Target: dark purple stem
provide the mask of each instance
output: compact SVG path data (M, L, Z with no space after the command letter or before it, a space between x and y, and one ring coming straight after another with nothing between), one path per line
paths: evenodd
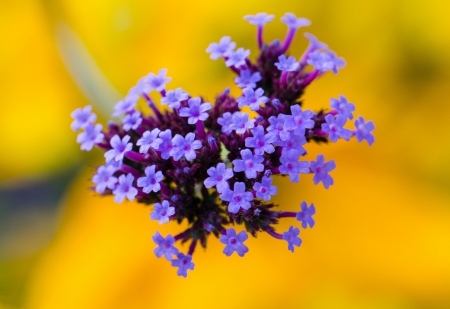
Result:
M282 46L282 53L285 53L289 47L295 35L297 29L293 28L289 28L289 29L286 36Z
M121 168L122 171L127 174L130 173L136 178L141 176L141 175L138 171L131 167L127 165L123 164Z
M303 86L307 86L308 85L318 76L319 72L317 69L314 69L306 78L302 83Z
M153 111L160 121L163 121L163 117L161 113L153 101L147 94L143 93L142 94L142 95L147 102L149 106Z
M289 73L288 71L283 71L280 78L280 83L282 86L286 84L287 78L287 77Z
M276 215L277 213L277 218L290 217L296 217L296 214L298 213L292 212L277 212Z
M266 231L266 232L273 237L277 239L283 239L283 236L280 234L276 233L273 229L269 228L264 230Z
M199 138L203 140L206 138L206 132L204 126L203 121L199 120L196 123L196 128L198 135Z
M133 151L129 151L125 153L125 156L130 159L134 161L139 163L143 163L145 160L145 156L142 154Z
M188 254L192 256L195 250L197 242L197 240L193 240L191 243L191 244L189 248Z
M258 26L257 35L258 47L261 49L263 45L263 26L261 25Z
M185 231L179 234L174 237L175 241L182 240L180 239L188 238L189 233L190 235L191 228L190 228Z
M164 89L160 91L160 93L164 98L166 96L166 92Z

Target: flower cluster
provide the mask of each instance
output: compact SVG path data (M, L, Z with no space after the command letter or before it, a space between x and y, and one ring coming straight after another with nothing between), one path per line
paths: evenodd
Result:
M311 34L305 33L310 45L299 59L285 55L298 29L310 25L309 21L288 12L281 20L289 27L284 42L263 43L263 30L266 23L273 20L273 15L261 13L243 18L258 27L257 38L260 52L254 63L249 58L250 51L238 47L227 35L217 43L211 43L206 50L214 60L222 59L237 76L234 80L243 93L235 99L227 89L216 97L213 104L200 97L192 97L184 89L165 90L172 78L166 77L167 69L160 70L157 75L151 73L141 79L115 107L113 116L118 118L103 130L89 106L73 111L73 131L83 130L77 138L82 150L91 150L95 145L104 151L105 164L98 167L93 178L94 190L102 195L113 195L116 202L121 203L124 199L154 206L149 218L163 224L172 221L181 222L186 220L189 227L181 234L162 236L158 231L153 237L157 257L163 256L178 268L178 275L187 277L187 270L193 270L192 256L197 245L206 247L208 236L214 235L225 245L223 254L244 256L249 250L244 243L250 233L253 237L259 232L265 232L274 237L287 242L288 249L292 251L301 244L299 228L292 226L283 233L275 232L275 226L281 218L297 218L303 229L314 226L315 206L302 201L299 212L276 211L271 199L277 192L277 187L272 185L274 177L288 176L291 182L300 182L300 175L313 174L312 180L316 184L322 183L326 189L334 183L330 173L336 168L333 160L326 161L323 155L308 159L306 145L310 142L336 142L341 139L348 140L354 136L359 142L366 140L370 146L374 141L374 124L360 116L354 122L354 130L345 127L354 117L355 106L342 95L332 99L330 107L319 111L304 110L300 99L306 87L314 80L328 71L338 72L346 63ZM146 115L136 108L138 99L144 99L154 114ZM150 97L151 92L159 93L163 105L169 108L161 112ZM175 242L190 243L186 254L180 252L175 246ZM245 229L237 233L232 225L241 225Z

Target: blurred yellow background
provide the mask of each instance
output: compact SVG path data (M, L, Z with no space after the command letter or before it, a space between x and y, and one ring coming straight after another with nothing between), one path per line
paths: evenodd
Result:
M120 1L7 0L0 2L0 91L0 248L0 308L84 308L450 308L450 105L448 101L450 93L450 7L445 0L313 1ZM329 106L329 99L342 94L356 104L356 113L375 122L375 143L372 147L352 141L322 146L308 145L311 158L320 152L337 163L337 169L332 173L335 183L329 190L312 184L311 177L305 176L299 184L278 180L280 209L295 211L302 200L316 204L316 227L300 232L304 244L293 253L287 251L285 242L278 241L265 234L247 241L250 251L244 258L222 255L223 245L211 237L206 251L199 249L194 256L195 270L184 279L168 263L154 257L151 236L158 229L163 235L180 231L175 223L161 226L149 220L150 209L136 203L115 204L111 198L100 198L88 190L94 166L102 161L102 151L81 152L70 127L72 110L91 103L105 125L113 105L145 74L167 68L172 81L168 88L181 87L194 96L201 95L211 99L229 85L237 95L232 73L220 62L210 60L205 48L227 34L241 47L251 48L253 60L257 53L256 27L243 20L243 16L260 12L275 14L277 18L265 27L265 40L283 39L287 28L278 20L286 11L310 19L313 25L300 31L288 53L299 58L308 43L300 32L311 32L348 62L338 75L327 74L307 88L303 107L313 109ZM286 230L293 222L286 220L280 224L279 231Z

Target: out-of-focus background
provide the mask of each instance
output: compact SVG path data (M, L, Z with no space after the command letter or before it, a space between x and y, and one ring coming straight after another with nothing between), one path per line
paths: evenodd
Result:
M444 0L314 1L121 1L6 0L0 2L0 221L0 309L83 308L412 308L450 308L450 90L450 6ZM317 211L315 228L301 231L303 245L292 254L284 243L265 235L247 241L250 250L245 258L226 257L218 240L211 238L207 251L200 249L194 255L195 269L186 279L178 276L169 263L154 256L151 237L158 228L163 235L180 231L174 223L161 226L149 219L150 209L136 203L115 204L111 198L100 198L88 190L94 167L102 161L102 151L82 152L70 127L72 110L90 104L105 125L114 104L145 74L167 68L172 81L168 88L182 87L194 96L203 95L211 100L228 85L237 96L239 90L233 86L233 74L219 61L210 60L205 48L227 34L241 47L251 48L253 60L257 53L256 27L243 20L243 16L259 12L275 13L276 19L265 28L265 40L283 39L287 28L278 20L286 11L310 19L313 25L301 29L289 53L299 58L308 43L301 32L310 31L347 61L347 67L337 75L327 74L308 88L304 97L304 108L316 109L330 105L328 100L342 94L357 106L356 114L374 121L376 143L372 146L354 141L307 148L311 154L324 153L326 158L335 160L337 168L332 174L336 183L329 190L313 185L311 177L305 176L298 185L280 179L277 201L283 209L295 211L302 200L315 203ZM280 231L286 230L293 222L287 220L280 225Z

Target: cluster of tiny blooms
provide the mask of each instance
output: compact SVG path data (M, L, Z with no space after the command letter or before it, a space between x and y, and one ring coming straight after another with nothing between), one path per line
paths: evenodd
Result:
M200 97L193 97L183 89L165 89L171 78L166 76L168 69L161 69L157 75L151 73L140 79L124 98L115 105L113 116L118 120L109 122L106 128L96 122L96 116L89 105L71 113L74 120L71 126L74 131L84 130L76 136L82 150L90 151L94 146L104 150L105 164L98 167L92 179L94 190L103 196L113 195L115 202L122 203L125 199L154 206L149 218L163 224L187 220L188 228L178 235L161 235L158 231L152 238L157 246L154 251L157 257L163 257L176 267L178 275L186 277L187 271L195 269L192 257L197 245L206 247L208 236L215 235L224 246L223 253L228 256L235 254L242 257L249 251L245 243L250 233L253 237L259 232L265 232L275 238L286 242L288 250L292 251L301 244L299 228L294 226L283 232L277 232L275 226L282 218L294 218L303 229L314 227L315 205L304 202L300 203L298 212L277 211L272 199L277 193L277 187L273 185L273 177L289 177L291 182L299 182L307 174L312 174L312 181L327 188L334 184L330 174L335 168L334 160L325 160L323 155L306 160L306 145L310 142L334 142L355 138L360 142L364 140L370 145L374 142L372 122L354 116L355 106L342 95L332 99L329 107L319 111L304 110L300 98L309 84L328 71L336 73L346 62L310 33L303 34L310 43L299 59L286 53L298 29L311 24L306 18L297 18L293 13L286 13L280 20L289 27L283 42L276 40L268 45L263 40L264 25L274 19L273 15L260 13L243 17L257 27L257 40L260 52L254 63L249 59L250 51L236 46L229 36L222 37L218 43L211 43L206 50L212 60L222 59L235 75L234 81L242 90L241 96L234 98L227 89L216 97L213 104ZM145 115L136 108L138 99L143 99L151 109L151 115ZM162 105L169 106L165 111L159 110L149 94L156 91ZM187 253L182 253L174 244L189 242ZM243 225L240 233L231 226ZM251 110L254 117L245 111Z

